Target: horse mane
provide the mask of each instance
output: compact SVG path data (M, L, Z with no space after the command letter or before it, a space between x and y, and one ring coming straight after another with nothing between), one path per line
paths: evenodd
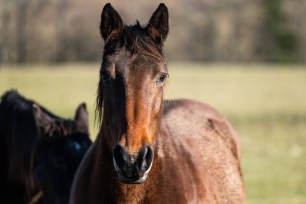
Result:
M21 96L14 90L7 92L2 96L0 106L0 136L1 152L1 156L6 164L3 164L1 168L1 176L8 174L7 176L13 176L15 181L18 182L23 181L27 186L31 187L35 186L33 178L28 175L32 175L32 170L31 166L34 164L33 157L35 151L35 147L38 141L38 132L35 125L35 121L34 117L32 113L32 106L33 102L25 99ZM18 171L18 169L15 169L16 166L25 170L23 171ZM10 138L5 137L5 135L10 135ZM4 168L9 164L8 169ZM4 180L8 178L6 178L0 178ZM14 141L19 141L15 144ZM15 149L10 147L15 146Z
M154 43L153 39L149 36L146 27L141 26L138 20L137 20L135 25L128 25L130 26L125 25L122 33L115 38L107 41L104 46L103 60L102 64L100 68L100 75L98 87L97 92L96 104L95 113L95 121L98 121L101 126L103 111L103 86L102 71L106 68L105 60L107 56L112 55L116 55L116 52L120 49L124 49L133 56L134 55L141 55L152 60L165 63L164 55L162 49L162 45Z

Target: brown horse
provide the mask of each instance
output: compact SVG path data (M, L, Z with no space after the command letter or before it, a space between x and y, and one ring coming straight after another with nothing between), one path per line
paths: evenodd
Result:
M150 19L147 26L143 27L138 23L133 26L125 26L119 14L107 3L102 12L100 30L105 43L103 61L101 66L97 100L97 116L102 120L100 130L96 140L85 156L76 175L70 196L70 204L116 203L244 203L244 190L240 166L240 162L238 138L231 125L216 111L207 105L189 100L163 101L163 90L168 77L167 67L163 56L162 47L168 33L168 9L161 3Z

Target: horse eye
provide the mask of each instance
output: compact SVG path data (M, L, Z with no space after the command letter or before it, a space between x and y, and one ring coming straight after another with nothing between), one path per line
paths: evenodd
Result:
M101 73L101 77L103 81L108 81L110 79L109 74L104 68L102 71L101 69L100 75Z
M156 81L157 84L161 84L164 83L164 82L168 76L168 74L166 73L161 73L158 77Z

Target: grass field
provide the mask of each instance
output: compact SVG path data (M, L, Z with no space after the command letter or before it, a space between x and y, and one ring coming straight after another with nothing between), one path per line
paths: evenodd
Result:
M166 90L166 96L171 99L180 98L192 98L209 103L225 115L233 124L241 137L242 157L242 164L247 193L247 204L299 204L306 203L306 70L301 67L260 65L218 65L188 64L169 64L170 82ZM98 128L93 127L95 97L98 78L99 63L94 64L51 66L29 66L19 69L12 67L0 67L0 93L13 88L17 89L22 94L39 102L55 113L64 117L72 117L78 104L85 101L90 112L91 120L91 137L94 138Z

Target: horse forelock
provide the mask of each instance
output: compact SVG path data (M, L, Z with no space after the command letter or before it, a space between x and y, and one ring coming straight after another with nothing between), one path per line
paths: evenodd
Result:
M154 43L153 39L148 35L147 30L146 28L141 26L137 20L137 24L128 26L126 25L123 30L122 33L115 38L109 41L107 41L104 47L104 53L103 58L105 59L106 56L112 55L116 53L119 49L125 48L125 50L133 55L138 54L154 58L158 60L165 61L164 58L161 45Z

